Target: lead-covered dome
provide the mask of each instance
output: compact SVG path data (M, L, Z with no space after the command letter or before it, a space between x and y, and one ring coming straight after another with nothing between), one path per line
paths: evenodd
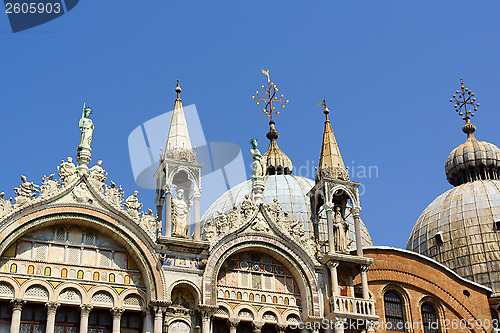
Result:
M287 212L290 220L303 221L305 231L308 235L312 235L313 231L313 225L311 219L310 200L306 193L315 185L315 181L302 177L287 175L273 175L265 177L264 204L268 204L276 197L284 212ZM233 187L218 198L208 209L203 215L201 220L202 228L208 220L210 220L219 210L227 214L234 204L239 208L241 202L245 196L251 194L252 184L250 179ZM326 216L322 216L319 223L320 243L322 244L327 241ZM348 248L355 248L354 222L351 214L347 219L349 226L349 238L351 242ZM372 240L363 222L361 222L361 233L364 246L372 246Z

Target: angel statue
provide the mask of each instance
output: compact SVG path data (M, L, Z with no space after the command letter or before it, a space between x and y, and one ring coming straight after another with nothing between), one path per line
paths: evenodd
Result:
M93 121L89 118L92 113L92 109L84 105L82 115L82 117L79 122L79 126L81 131L81 137L80 142L78 147L78 151L85 149L90 150L90 145L92 140L92 136L94 128Z
M17 208L27 203L33 199L37 194L38 190L37 187L39 187L31 182L28 182L26 177L22 175L21 178L22 182L19 186L18 188L14 188L15 193L18 195L15 199L14 208Z
M252 156L253 162L253 168L252 179L255 179L263 176L263 169L261 160L262 156L258 148L257 147L257 140L253 138L250 142L251 146L252 144L252 149L250 149L250 152Z
M58 173L62 183L62 187L64 187L69 184L77 177L76 172L76 168L71 157L67 157L67 161L62 160L60 166L57 167Z
M143 206L143 204L138 201L138 192L136 189L133 194L126 199L124 205L127 211L132 218L136 220L139 220L139 211Z

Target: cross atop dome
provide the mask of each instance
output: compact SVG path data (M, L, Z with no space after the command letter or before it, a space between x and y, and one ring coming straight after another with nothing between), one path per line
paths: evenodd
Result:
M273 106L273 103L279 103L282 109L285 109L285 105L290 102L287 100L283 100L284 96L283 94L280 95L278 100L277 92L278 94L278 89L276 85L270 80L269 70L262 69L262 73L267 76L267 88L263 84L260 88L264 90L266 97L263 98L259 96L259 91L256 91L256 96L252 96L252 99L257 100L256 106L259 106L262 101L264 104L263 113L266 114L270 121L273 121L273 113L275 110L275 106ZM279 111L275 111L276 115L278 115L281 113Z
M456 104L454 106L456 111L466 122L465 126L461 130L468 135L468 140L474 140L473 134L477 128L470 122L470 118L474 116L480 104L475 102L476 100L472 91L464 86L463 80L461 77L461 87L459 91L458 89L449 101Z

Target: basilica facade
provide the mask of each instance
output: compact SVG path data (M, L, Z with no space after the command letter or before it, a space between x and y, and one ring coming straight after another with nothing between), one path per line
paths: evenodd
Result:
M346 332L489 332L495 327L447 328L447 321L495 321L497 302L496 264L487 264L498 255L498 249L485 245L489 257L457 258L446 252L455 245L451 231L438 222L426 222L435 215L423 214L412 233L408 250L374 246L360 215L359 183L350 180L332 128L327 105L323 102L325 118L317 173L314 180L293 175L293 162L279 147L271 96L264 110L269 116L268 148L264 154L260 152L257 141L252 139L250 152L253 160L252 178L223 193L203 214L200 210L202 164L198 162L195 150L192 146L181 100L181 87L177 82L174 109L166 143L156 173L156 211L144 211L137 192L126 195L120 186L109 180L101 160L93 164L91 143L94 127L90 108L84 108L80 122L81 137L75 161L70 157L62 161L53 174L44 177L39 185L23 176L12 201L0 193L0 332L97 332L205 333ZM475 170L469 164L460 171L460 162L453 162L452 184L460 187L472 183L496 186L498 166ZM500 211L482 206L477 211L479 216L488 209L490 227L494 227ZM485 164L496 163L500 155L486 152ZM473 156L477 146L466 124ZM271 83L267 72L269 97L276 87ZM427 223L425 245L421 226ZM469 257L476 243L467 243ZM489 207L493 207L496 199L489 194ZM477 279L473 269L481 270ZM471 266L469 260L480 261ZM486 229L474 228L480 233Z

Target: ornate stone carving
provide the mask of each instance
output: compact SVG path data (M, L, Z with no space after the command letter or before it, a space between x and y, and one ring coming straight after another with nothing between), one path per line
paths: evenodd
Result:
M290 222L288 219L288 212L284 212L283 215L278 216L277 223L279 228L284 232L288 234L290 230Z
M172 199L172 235L174 236L188 238L190 217L188 204L186 202L183 197L184 193L184 189L177 189L177 197Z
M269 231L269 227L265 220L263 216L259 214L255 219L252 224L251 227L252 230L260 232L267 232Z
M318 244L315 237L313 236L309 237L305 237L301 239L301 243L304 248L309 254L314 256L318 251Z
M89 315L93 308L93 305L89 304L82 304L80 305L81 311L81 315L84 316L89 316Z
M60 166L57 167L58 173L61 183L62 187L64 187L71 183L77 177L77 173L75 164L72 162L72 158L71 157L67 157L67 161L62 160Z
M232 229L238 228L242 223L243 221L242 217L238 209L234 204L230 212L229 213L229 223Z
M55 301L48 301L50 302L46 302L45 304L47 308L48 313L53 312L55 313L61 304L59 302Z
M11 204L12 198L11 198L8 200L4 198L5 193L1 191L0 196L0 218L3 216L7 215L12 209L12 202Z
M236 328L240 322L242 320L239 318L229 318L228 320L230 327Z
M348 244L348 238L347 234L349 229L349 225L342 215L341 208L340 206L335 206L334 211L333 226L333 230L335 246L335 250L338 252L346 252Z
M148 209L148 213L146 213L142 212L139 224L143 229L147 231L150 235L154 237L159 229L156 215L154 215L151 209Z
M13 308L13 310L22 310L22 308L26 303L27 301L22 298L16 298L10 301L10 302Z
M227 233L230 231L231 227L230 222L228 218L225 214L223 214L221 210L219 210L215 213L216 215L213 219L215 222L215 224L218 235L222 235Z
M114 307L111 309L110 310L112 314L114 318L115 317L121 318L122 315L125 310L124 308Z
M59 189L59 181L53 180L54 174L52 174L47 177L45 174L42 180L42 184L40 188L40 192L39 197L41 198L46 197L58 191Z
M101 167L101 166L103 162L104 161L100 160L96 163L98 164L94 166L90 169L90 178L91 180L94 184L101 192L102 194L104 191L104 182L107 178L107 171Z
M213 243L213 242L217 236L217 233L216 228L214 224L214 219L212 218L213 219L208 220L204 226L204 229L205 239L210 242L208 243Z
M249 195L245 195L245 196L242 202L241 203L241 209L244 219L248 219L253 213L255 211L256 207L254 203L249 197Z
M26 177L25 176L21 176L22 183L20 184L18 188L14 188L14 190L17 195L15 199L14 208L17 208L22 206L29 202L36 196L38 191L40 191L36 188L39 187L31 182L28 182Z
M290 235L298 241L300 242L304 237L305 234L304 227L301 221L291 221L290 225L289 230Z
M252 149L250 149L250 151L252 158L253 162L253 166L252 179L259 178L257 177L261 177L264 175L263 170L262 162L261 160L262 156L258 148L257 147L257 140L253 138L250 142Z
M124 193L120 185L118 188L115 183L112 180L110 186L106 186L105 196L108 198L111 203L117 206L120 206L123 200Z
M139 214L139 210L143 207L143 203L139 203L138 197L138 191L134 191L134 194L130 196L125 200L124 207L125 207L127 212L134 220L138 221L140 217Z
M93 202L92 196L87 186L84 182L82 182L72 190L73 198L75 201L79 203L92 204Z
M274 198L273 201L268 204L267 208L272 219L276 221L277 221L280 214L281 214L282 210L281 206L279 203L277 198Z

